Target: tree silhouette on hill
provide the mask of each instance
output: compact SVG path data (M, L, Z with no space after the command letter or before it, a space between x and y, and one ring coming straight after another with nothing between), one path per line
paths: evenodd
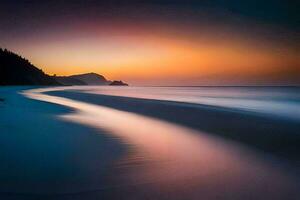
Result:
M59 85L59 84L55 79L50 76L46 74L40 69L36 67L32 64L26 59L6 49L4 49L0 48L0 85Z

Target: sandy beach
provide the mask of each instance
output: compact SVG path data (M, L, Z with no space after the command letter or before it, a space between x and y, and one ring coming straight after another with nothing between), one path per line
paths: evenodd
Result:
M192 103L187 103L183 102L136 98L132 97L117 96L98 94L83 93L80 89L77 91L71 88L71 90L65 90L46 92L51 95L65 97L76 100L104 106L128 112L131 112L160 119L185 126L204 131L238 141L248 145L257 147L265 152L273 153L287 160L299 162L300 142L299 128L300 120L292 120L284 118L280 118L275 115L263 115L259 113L249 112L236 109Z
M58 116L74 112L69 108L44 102L32 100L25 97L20 93L25 87L2 87L0 90L0 95L4 100L0 105L0 126L1 134L0 157L1 161L0 172L0 193L1 199L22 199L33 194L54 194L69 193L96 189L104 184L103 180L97 177L103 175L116 158L118 158L124 153L125 147L116 139L109 137L102 131L98 128L97 130L82 125L58 119Z
M225 199L299 199L299 148L300 144L299 121L293 120L283 120L276 117L268 116L226 108L188 103L84 93L66 88L47 88L1 87L0 92L0 124L1 134L0 157L2 165L0 167L0 199L146 199Z

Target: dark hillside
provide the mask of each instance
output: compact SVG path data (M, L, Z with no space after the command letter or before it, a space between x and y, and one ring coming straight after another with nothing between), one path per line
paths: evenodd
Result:
M16 54L5 49L0 48L0 85L60 85L57 81L36 67L32 64L26 59Z

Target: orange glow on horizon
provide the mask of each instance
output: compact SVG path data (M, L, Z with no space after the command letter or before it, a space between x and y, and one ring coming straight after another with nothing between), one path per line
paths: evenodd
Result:
M207 77L225 79L229 77L235 77L248 78L260 76L272 76L280 73L291 66L300 72L299 68L300 64L297 58L297 54L289 49L275 48L271 46L257 46L257 41L254 43L244 41L239 38L226 38L221 40L213 36L201 35L196 39L180 36L171 36L171 32L167 34L163 33L157 34L141 33L140 35L122 34L112 34L111 32L104 34L97 33L83 37L59 38L53 42L37 41L34 46L26 44L22 46L22 54L28 57L35 65L40 66L48 74L67 75L91 72L95 72L103 75L109 79L130 81L159 80L176 78L185 79Z

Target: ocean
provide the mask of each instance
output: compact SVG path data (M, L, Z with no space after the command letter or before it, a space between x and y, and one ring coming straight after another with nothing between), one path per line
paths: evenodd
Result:
M91 86L87 87L77 88L86 93L99 94L147 99L162 100L208 105L245 111L254 112L262 114L269 115L296 120L300 120L300 87L119 87L97 86Z

